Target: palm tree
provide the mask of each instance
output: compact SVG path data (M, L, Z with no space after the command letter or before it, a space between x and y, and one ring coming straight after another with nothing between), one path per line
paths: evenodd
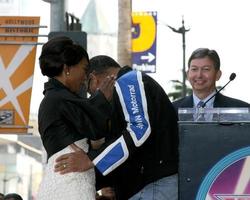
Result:
M131 44L131 24L132 4L131 0L118 0L118 9L119 15L118 13L119 18L118 31L118 57L118 62L119 62L121 66L127 65L131 66L131 49L132 51Z
M173 82L173 87L174 91L169 93L168 94L169 98L173 101L174 101L184 96L182 96L183 94L183 83L181 81L177 80L171 80L172 84ZM192 93L192 89L190 87L186 86L186 95L191 95Z

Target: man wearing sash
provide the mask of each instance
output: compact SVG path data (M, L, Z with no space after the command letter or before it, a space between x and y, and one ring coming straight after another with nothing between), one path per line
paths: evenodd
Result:
M111 111L110 135L100 149L89 151L87 155L81 150L77 148L75 153L66 154L58 158L54 169L62 174L79 171L84 171L95 166L100 173L108 178L114 188L116 195L116 199L128 199L132 200L141 199L174 200L178 199L177 177L178 163L178 141L177 118L174 108L161 86L153 79L149 76L138 71L133 70L127 66L121 68L119 64L111 58L107 56L96 56L90 60L89 83L89 92L93 95L108 76L111 79L116 78L112 99L110 99ZM66 170L60 166L65 162L70 163ZM107 111L107 108L102 109Z

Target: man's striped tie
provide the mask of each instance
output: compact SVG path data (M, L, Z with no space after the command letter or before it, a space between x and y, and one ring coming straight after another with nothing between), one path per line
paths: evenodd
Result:
M198 112L198 116L197 121L206 121L205 118L205 114L203 113ZM197 108L203 108L201 107L205 104L203 103L205 102L201 101L197 104Z

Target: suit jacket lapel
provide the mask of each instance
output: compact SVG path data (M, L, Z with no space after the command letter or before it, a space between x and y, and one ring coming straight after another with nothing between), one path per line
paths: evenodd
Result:
M186 107L193 108L194 103L193 102L193 95L189 95L191 96L188 96L183 100L182 107Z
M219 93L215 96L214 105L214 107L221 107L221 104L222 106L224 102L223 101L223 95Z

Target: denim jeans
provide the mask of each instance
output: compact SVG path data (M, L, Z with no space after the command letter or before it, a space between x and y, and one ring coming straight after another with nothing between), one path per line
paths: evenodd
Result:
M178 198L178 176L179 175L175 174L174 175L166 177L163 178L151 183L147 185L140 191L129 199L130 200L177 200Z

